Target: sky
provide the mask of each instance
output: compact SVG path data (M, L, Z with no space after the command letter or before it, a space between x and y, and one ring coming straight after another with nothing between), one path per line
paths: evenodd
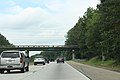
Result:
M96 8L96 5L99 4L99 0L0 0L0 33L6 37L9 42L15 45L64 45L65 40L66 40L65 36L67 35L68 30L70 30L77 22L80 16L81 17L82 17L86 11L88 7L91 7Z

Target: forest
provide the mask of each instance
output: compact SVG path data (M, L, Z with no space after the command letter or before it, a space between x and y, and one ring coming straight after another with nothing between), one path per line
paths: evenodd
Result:
M100 0L100 4L98 4L96 9L89 7L82 17L79 17L79 19L75 26L68 31L66 37L65 45L78 45L80 49L79 52L80 53L76 55L78 59L79 58L84 58L88 60L94 57L97 57L98 59L105 60L115 60L115 62L120 63L120 0Z

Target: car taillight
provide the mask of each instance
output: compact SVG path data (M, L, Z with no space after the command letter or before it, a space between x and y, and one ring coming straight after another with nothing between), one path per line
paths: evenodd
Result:
M22 62L22 57L20 57L20 65Z

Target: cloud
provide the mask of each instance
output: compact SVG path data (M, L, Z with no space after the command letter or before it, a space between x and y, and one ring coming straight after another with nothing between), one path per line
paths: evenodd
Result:
M36 25L38 25L46 20L49 14L48 14L41 9L40 7L32 8L33 7L29 7L23 10L18 14L12 15L11 14L7 15L0 15L0 20L2 23L1 22L0 27L6 28L9 29L15 29L15 28L17 29L20 28L18 29L22 28L20 29L24 28L22 29L29 27L36 27Z
M13 2L11 7L7 8L6 7L7 13L8 14L4 14L0 13L0 30L4 36L6 36L9 41L14 44L64 44L65 39L64 36L69 29L73 27L78 20L80 15L81 16L82 16L89 6L93 6L93 3L88 0L86 0L90 2L89 3L85 1L77 0L76 1L72 0L49 0L51 1L45 0L45 2L39 3L36 2L41 0L34 1L30 0L33 3L38 5L39 4L43 5L41 6L34 7L32 6L26 6L28 7L21 6L16 3ZM94 5L95 7L95 4Z
M17 5L18 6L14 6L6 9L5 11L12 14L16 14L22 12L23 11L23 7L22 9L21 7Z
M62 1L58 0L56 0L52 1L54 0L51 1L44 5L46 6L46 7L53 11L59 11L57 10L62 11L60 10L64 8L64 3Z

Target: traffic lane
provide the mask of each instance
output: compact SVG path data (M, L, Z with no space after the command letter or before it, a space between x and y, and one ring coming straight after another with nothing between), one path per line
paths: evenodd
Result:
M23 79L24 80L91 80L89 79L81 73L77 71L77 70L73 68L69 65L66 63L58 63L58 64L55 62L53 62L48 65L50 66L44 67L44 68L39 70L33 74Z
M4 74L0 74L0 80L21 80L33 74L37 71L44 68L45 67L49 65L35 65L37 66L31 65L30 67L30 71L23 73L20 72L20 70L11 70L11 72L9 73L5 72Z

